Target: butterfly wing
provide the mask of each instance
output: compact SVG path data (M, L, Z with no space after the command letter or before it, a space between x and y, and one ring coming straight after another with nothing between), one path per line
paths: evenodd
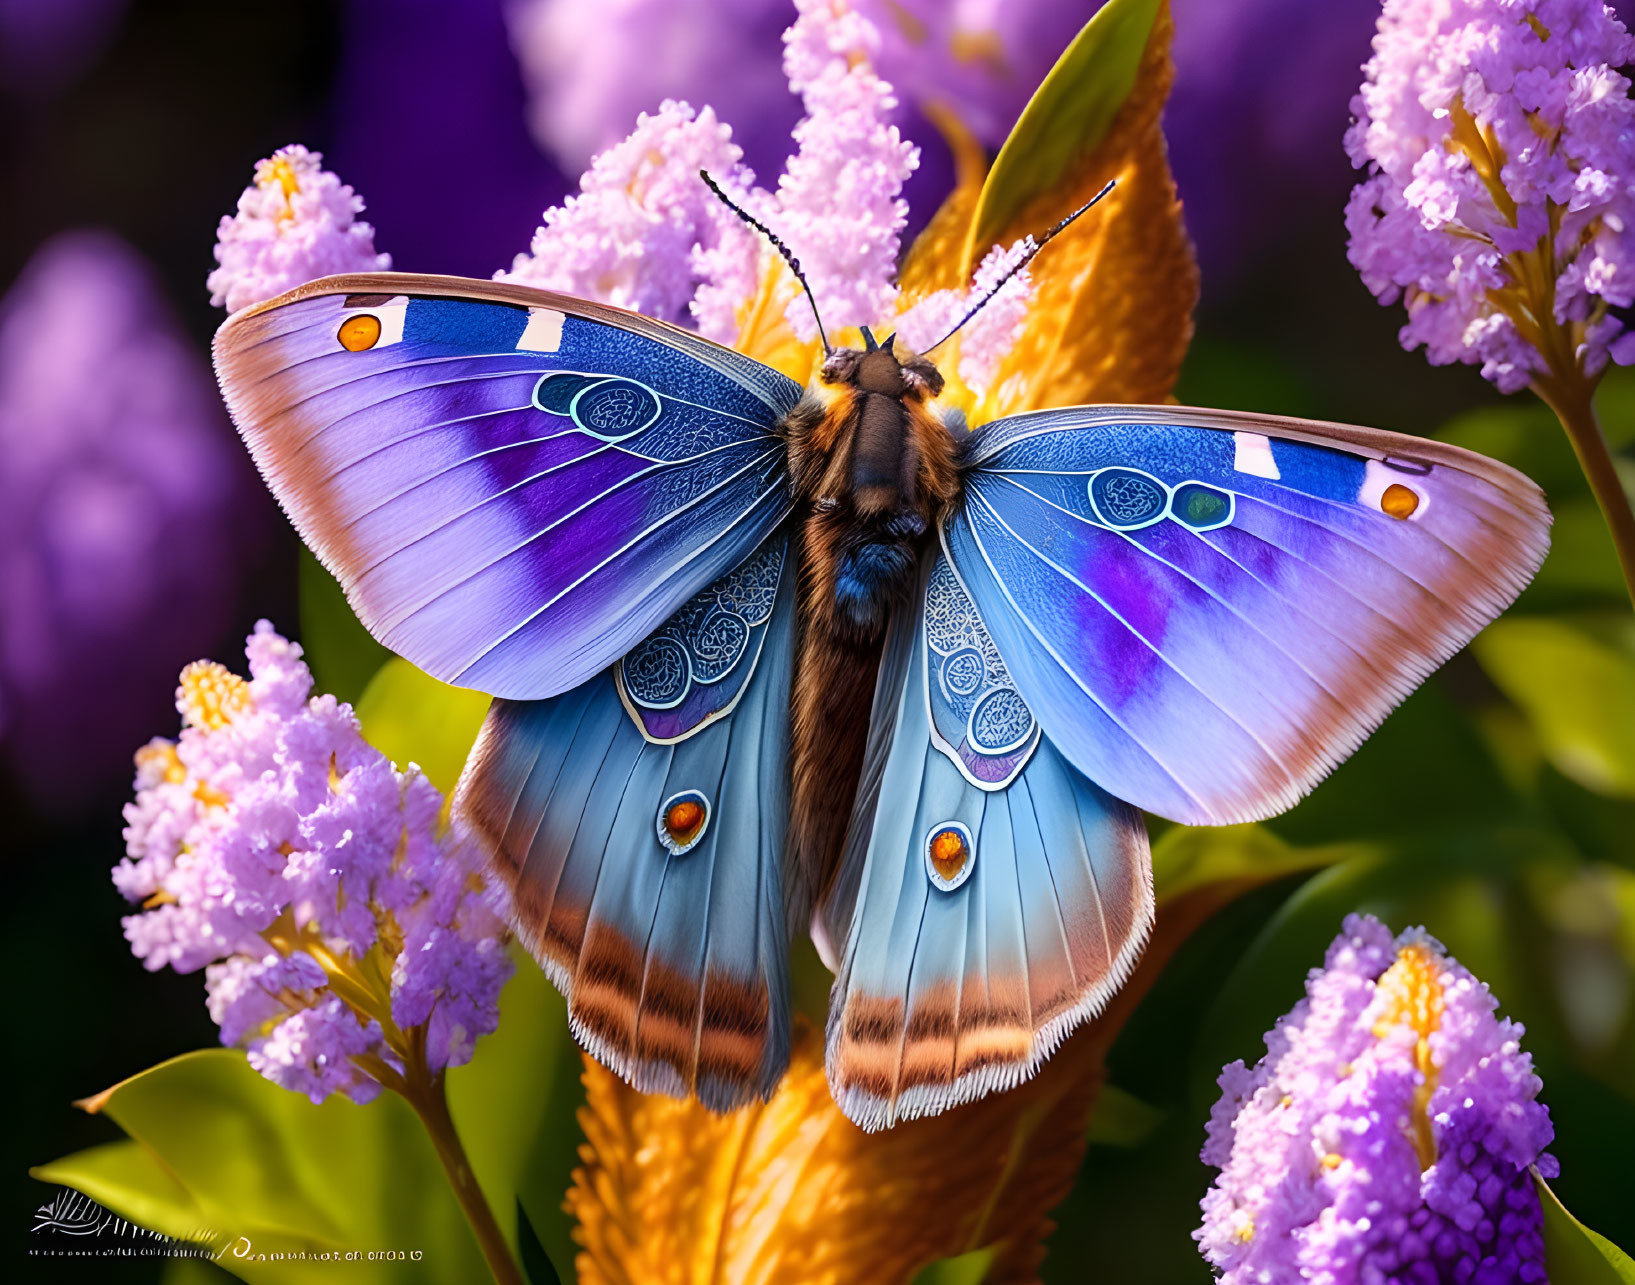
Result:
M436 677L511 699L540 698L575 688L631 649L700 590L757 549L788 512L784 445L773 429L802 391L778 372L684 331L625 312L519 286L448 278L385 274L326 278L229 318L215 337L215 365L232 415L269 485L309 545L342 583L358 616L381 641Z
M737 569L704 590L618 664L571 692L538 702L495 701L456 793L455 809L486 841L493 869L511 890L516 931L568 999L571 1027L588 1050L643 1091L697 1096L716 1110L768 1095L788 1060L786 926L781 870L787 814L787 740L797 578L785 536L777 535Z
M1025 414L985 426L969 443L963 503L941 531L946 552L1046 735L1068 761L1112 795L1174 820L1205 825L1256 820L1284 810L1349 753L1405 694L1513 600L1545 556L1549 515L1537 486L1503 465L1451 446L1385 432L1242 414L1167 407L1084 407Z
M923 563L918 609L896 613L888 638L877 689L864 782L838 877L814 923L816 940L837 971L827 1036L827 1068L834 1095L845 1114L868 1130L938 1111L1026 1079L1072 1028L1099 1010L1132 969L1153 920L1153 898L1146 832L1139 814L1083 777L1045 737L969 597L939 552Z

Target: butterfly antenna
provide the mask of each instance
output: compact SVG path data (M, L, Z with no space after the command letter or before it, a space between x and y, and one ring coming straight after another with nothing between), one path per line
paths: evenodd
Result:
M1116 180L1111 180L1086 203L1062 219L1037 239L1035 243L958 321L942 338L925 350L922 355L927 355L949 340L987 304L992 301L1010 280L1031 262L1034 257L1054 238L1108 194L1116 185Z
M805 293L811 305L825 355L830 355L832 349L826 337L814 295L797 258L784 242L765 225L736 203L718 184L707 171L701 169L698 174L715 196L744 222L764 236L787 264Z

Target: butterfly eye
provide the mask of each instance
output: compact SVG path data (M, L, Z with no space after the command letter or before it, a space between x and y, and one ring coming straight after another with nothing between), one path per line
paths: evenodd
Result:
M1414 490L1401 484L1393 483L1387 487L1381 495L1380 506L1383 512L1392 517L1401 520L1407 519L1416 512L1420 504L1420 497Z
M925 859L928 876L935 886L944 891L953 891L963 884L969 876L974 865L974 848L968 827L959 822L949 821L932 828L926 839Z
M659 811L657 829L659 841L671 853L679 856L691 850L702 838L710 820L710 805L707 796L695 789L676 794L667 799Z
M337 338L343 348L353 352L363 351L374 347L382 335L382 324L379 318L370 313L360 313L349 317L342 322L337 332Z

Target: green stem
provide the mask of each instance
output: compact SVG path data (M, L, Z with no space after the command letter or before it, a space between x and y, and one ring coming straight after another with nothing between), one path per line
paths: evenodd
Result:
M1535 390L1554 412L1565 430L1611 533L1629 595L1635 604L1635 515L1594 411L1591 387L1587 380L1570 378L1563 381L1537 381Z
M433 1143L455 1195L478 1242L496 1285L527 1285L526 1279L515 1260L474 1175L448 1109L443 1075L418 1073L411 1069L403 1095L420 1118Z

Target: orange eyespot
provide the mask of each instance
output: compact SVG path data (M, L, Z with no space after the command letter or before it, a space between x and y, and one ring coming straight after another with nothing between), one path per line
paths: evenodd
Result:
M703 808L696 802L689 800L672 805L665 813L665 826L673 837L683 840L691 835L699 826L703 819Z
M657 827L659 841L672 854L681 855L697 844L707 827L710 815L709 800L701 792L689 790L676 795L665 801L659 812Z
M1414 490L1403 485L1393 483L1386 488L1381 496L1380 507L1386 514L1400 520L1407 519L1419 508L1420 497Z
M961 885L969 875L974 855L970 834L964 825L957 822L947 822L933 829L927 837L925 855L928 875L936 886L950 892Z
M378 317L368 313L360 313L347 318L341 324L337 332L337 339L346 350L355 352L370 349L378 342L382 332L382 326Z

